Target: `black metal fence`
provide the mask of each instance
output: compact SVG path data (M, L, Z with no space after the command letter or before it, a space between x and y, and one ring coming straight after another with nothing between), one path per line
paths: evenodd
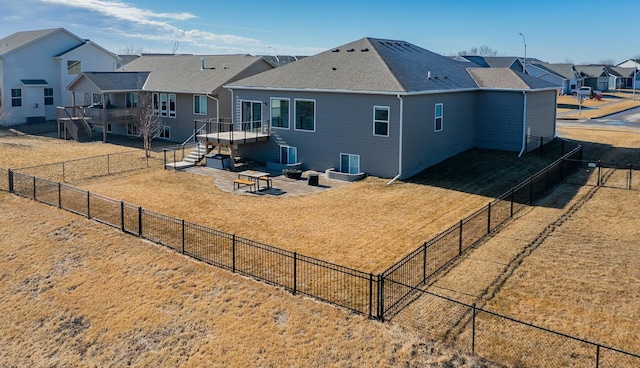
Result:
M379 278L372 274L331 263L213 229L152 211L63 183L40 178L12 170L7 170L8 181L6 190L20 196L57 207L114 227L126 232L168 247L207 263L275 285L280 286L294 293L301 293L354 311L375 318Z
M334 264L168 216L63 183L12 170L5 170L8 179L0 184L0 189L72 212L168 247L206 263L282 287L291 292L304 294L382 321L402 309L414 296L424 293L419 286L497 228L521 209L538 199L582 165L582 147L578 146L550 165L490 203L418 248L381 274L377 275ZM449 320L456 318L451 310L459 309L474 321L453 340L455 345L492 360L517 364L530 352L541 362L547 362L547 358L542 359L538 342L534 332L542 331L570 346L565 354L551 348L542 352L567 360L579 356L602 367L615 366L637 366L639 357L633 354L587 342L441 297L440 304L447 303L451 305L434 310L434 317L446 315ZM509 349L500 348L502 356L484 346L494 347L504 343ZM440 327L436 332L452 335ZM597 349L595 358L588 352ZM488 338L496 330L495 338ZM548 359L555 364L556 358ZM560 367L564 360L558 360Z
M621 164L617 163L598 161L581 160L575 163L578 168L576 174L570 180L571 183L579 185L599 186L613 188L640 191L640 164L628 163Z
M582 147L579 146L517 186L511 189L481 209L462 220L434 238L428 241L381 274L381 298L379 307L381 312L379 317L384 319L387 314L393 314L404 307L408 301L412 300L412 294L416 291L418 286L425 283L427 279L448 265L479 241L496 229L521 209L537 200L553 187L563 181L578 168L582 155Z
M411 321L416 329L425 335L467 352L481 356L486 359L512 367L599 367L603 368L626 367L640 367L640 355L631 353L571 336L502 315L440 295L420 290L420 300L421 313L429 316L429 318Z

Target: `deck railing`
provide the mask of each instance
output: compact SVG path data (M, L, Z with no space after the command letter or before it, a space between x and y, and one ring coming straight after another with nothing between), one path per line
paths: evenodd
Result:
M210 140L235 142L233 141L245 141L270 136L270 124L269 120L260 120L241 122L234 122L228 118L214 118L203 120L195 120L195 126L205 126L197 136L203 138Z

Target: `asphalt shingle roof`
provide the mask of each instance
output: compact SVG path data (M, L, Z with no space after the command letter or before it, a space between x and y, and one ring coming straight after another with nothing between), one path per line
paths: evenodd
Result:
M148 72L84 72L83 74L97 87L102 91L115 91L138 90L142 90L144 85L147 80L150 73Z
M18 32L4 38L0 39L0 56L1 56L30 43L49 34L62 30L62 28L55 28L53 29L35 30Z
M231 80L253 64L262 61L261 57L246 55L143 55L124 65L123 69L127 71L142 71L151 72L144 90L155 91L164 91L194 93L210 93ZM204 58L205 69L201 69L201 58Z
M574 76L575 72L573 68L573 64L567 63L547 63L541 62L532 64L536 66L562 77L566 79L570 79Z
M230 84L229 87L250 87L296 89L386 92L398 93L419 91L464 89L478 87L466 71L464 64L403 41L368 38L361 39L275 69L252 76Z
M555 88L555 85L542 79L525 74L517 72L509 68L468 68L469 73L473 78L480 88L485 88L506 89L529 90L536 89Z

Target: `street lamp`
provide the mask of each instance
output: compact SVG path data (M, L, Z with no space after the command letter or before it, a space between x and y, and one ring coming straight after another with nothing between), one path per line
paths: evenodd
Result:
M280 62L278 54L278 51L273 47L267 47L274 50L276 59L277 60L277 64L278 68L280 66Z
M526 73L526 59L527 61L526 52L526 47L527 49L525 37L523 33L519 33L520 37L521 35L523 40L524 46L524 58L523 69L523 73Z

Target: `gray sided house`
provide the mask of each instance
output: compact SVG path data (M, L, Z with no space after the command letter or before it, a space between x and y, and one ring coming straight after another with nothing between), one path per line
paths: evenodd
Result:
M222 85L274 68L261 57L246 55L142 55L123 66L122 70L108 73L82 73L67 88L74 93L74 106L83 106L84 115L90 115L89 123L99 127L106 126L106 133L120 135L136 135L133 125L135 116L132 109L138 107L138 96L143 90L151 95L154 114L161 118L165 128L159 139L181 143L193 136L195 130L204 125L198 121L231 119L231 93Z
M526 142L526 135L553 137L555 133L556 87L546 82L507 68L464 68L469 64L456 61L403 41L364 38L298 61L227 85L233 94L234 108L233 123L240 123L247 120L249 110L259 113L270 127L269 139L236 145L237 154L273 166L300 165L306 169L357 175L363 173L379 177L405 179L451 156L475 147L521 152Z

